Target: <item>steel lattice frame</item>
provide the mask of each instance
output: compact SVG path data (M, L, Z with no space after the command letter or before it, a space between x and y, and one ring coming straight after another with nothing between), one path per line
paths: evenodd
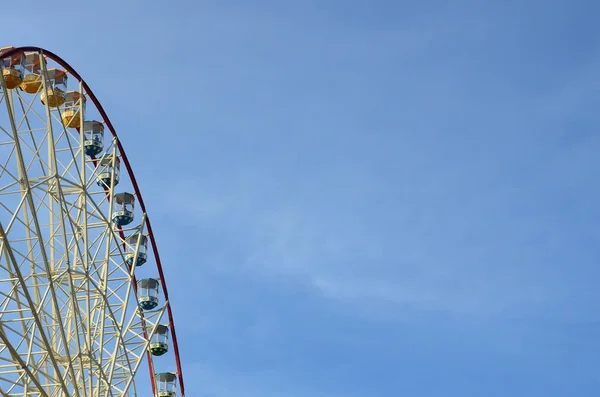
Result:
M154 362L148 350L149 338L165 314L168 319L180 393L184 397L184 387L173 317L159 255L143 200L132 170L112 124L95 95L74 69L56 55L37 47L21 47L2 53L3 58L19 53L36 53L48 63L53 62L65 69L78 83L78 89L95 107L112 136L106 134L103 152L97 156L112 156L113 162L119 157L129 179L109 188L101 188L95 184L101 167L98 158L85 156L82 118L80 128L66 128L61 121L60 109L41 104L39 94L28 94L17 89L8 90L4 78L0 78L2 93L0 100L0 392L3 396L98 397L136 395L135 375L143 361L147 361L155 395ZM162 305L152 311L142 311L137 303L136 267L127 265L124 259L125 248L138 254L139 244L132 248L126 237L147 232L153 258L145 266L155 264L161 286ZM130 188L134 191L138 205L135 222L126 227L118 227L111 220L114 194ZM42 91L50 84L46 63L42 62Z

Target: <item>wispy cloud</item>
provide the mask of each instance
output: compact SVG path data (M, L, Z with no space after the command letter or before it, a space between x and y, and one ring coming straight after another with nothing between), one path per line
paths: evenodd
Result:
M336 210L336 199L343 206L343 197L349 192L319 191L328 201L295 200L273 201L268 197L272 186L264 185L264 179L255 179L250 172L241 177L227 178L227 186L196 185L192 191L188 182L176 182L167 192L185 191L195 199L182 203L176 194L166 208L177 208L179 222L188 222L192 219L206 231L193 232L197 239L211 233L222 235L236 246L236 263L206 263L216 271L234 274L238 272L255 277L276 279L288 276L314 288L314 293L328 298L358 305L379 303L425 310L440 310L465 314L497 314L507 310L533 310L557 296L550 289L528 278L528 265L520 270L517 264L503 264L501 251L486 252L489 242L479 242L470 227L482 228L478 221L465 213L461 224L453 224L456 218L443 213L441 218L423 211L419 214L390 214L391 218L407 220L400 229L379 229L369 225L370 217ZM504 236L520 222L515 219L493 221ZM455 232L454 236L435 233L435 228ZM367 187L356 180L353 189L359 192ZM512 250L527 249L514 239ZM462 242L470 238L474 240L472 245ZM346 196L346 200L353 200L358 196Z

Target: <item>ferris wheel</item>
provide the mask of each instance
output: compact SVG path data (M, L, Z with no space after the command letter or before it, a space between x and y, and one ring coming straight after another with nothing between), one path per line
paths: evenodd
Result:
M77 397L102 397L135 396L142 390L140 367L148 366L151 386L155 397L184 397L183 377L168 291L150 221L135 177L115 130L97 98L77 72L63 60L49 51L36 47L0 48L1 87L0 108L0 396Z

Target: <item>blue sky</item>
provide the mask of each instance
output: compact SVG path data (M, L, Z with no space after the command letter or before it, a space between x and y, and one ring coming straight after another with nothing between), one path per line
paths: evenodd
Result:
M177 323L188 395L199 397L343 397L596 396L600 387L600 315L598 222L600 197L598 166L600 112L600 3L589 1L300 1L183 1L171 8L163 2L105 0L92 6L82 2L23 18L30 6L3 5L3 44L42 46L62 56L78 70L95 91L116 126L135 171L156 230ZM56 25L62 34L47 34Z

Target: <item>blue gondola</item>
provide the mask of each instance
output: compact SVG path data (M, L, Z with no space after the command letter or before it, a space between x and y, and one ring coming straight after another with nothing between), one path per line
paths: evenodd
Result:
M130 266L132 266L134 261L136 251L136 247L138 247L138 239L139 241L139 247L137 251L137 260L135 260L135 265L140 266L147 262L148 237L144 235L135 234L128 237L127 241L125 257L125 262Z
M104 125L97 121L84 121L84 148L86 155L91 156L95 156L102 152L103 148L104 129Z
M111 185L117 186L119 182L120 161L119 158L115 158L114 165L114 184L110 182L113 180L113 155L107 155L101 159L98 166L99 168L97 183L99 186L105 189L110 189Z
M137 294L138 302L140 306L143 310L151 310L157 307L159 302L158 295L159 282L155 279L150 278L148 279L143 279L138 281L138 290Z
M125 226L129 224L134 220L134 216L135 196L131 193L123 192L125 193L119 193L114 195L113 210L112 218L114 222L120 226Z

